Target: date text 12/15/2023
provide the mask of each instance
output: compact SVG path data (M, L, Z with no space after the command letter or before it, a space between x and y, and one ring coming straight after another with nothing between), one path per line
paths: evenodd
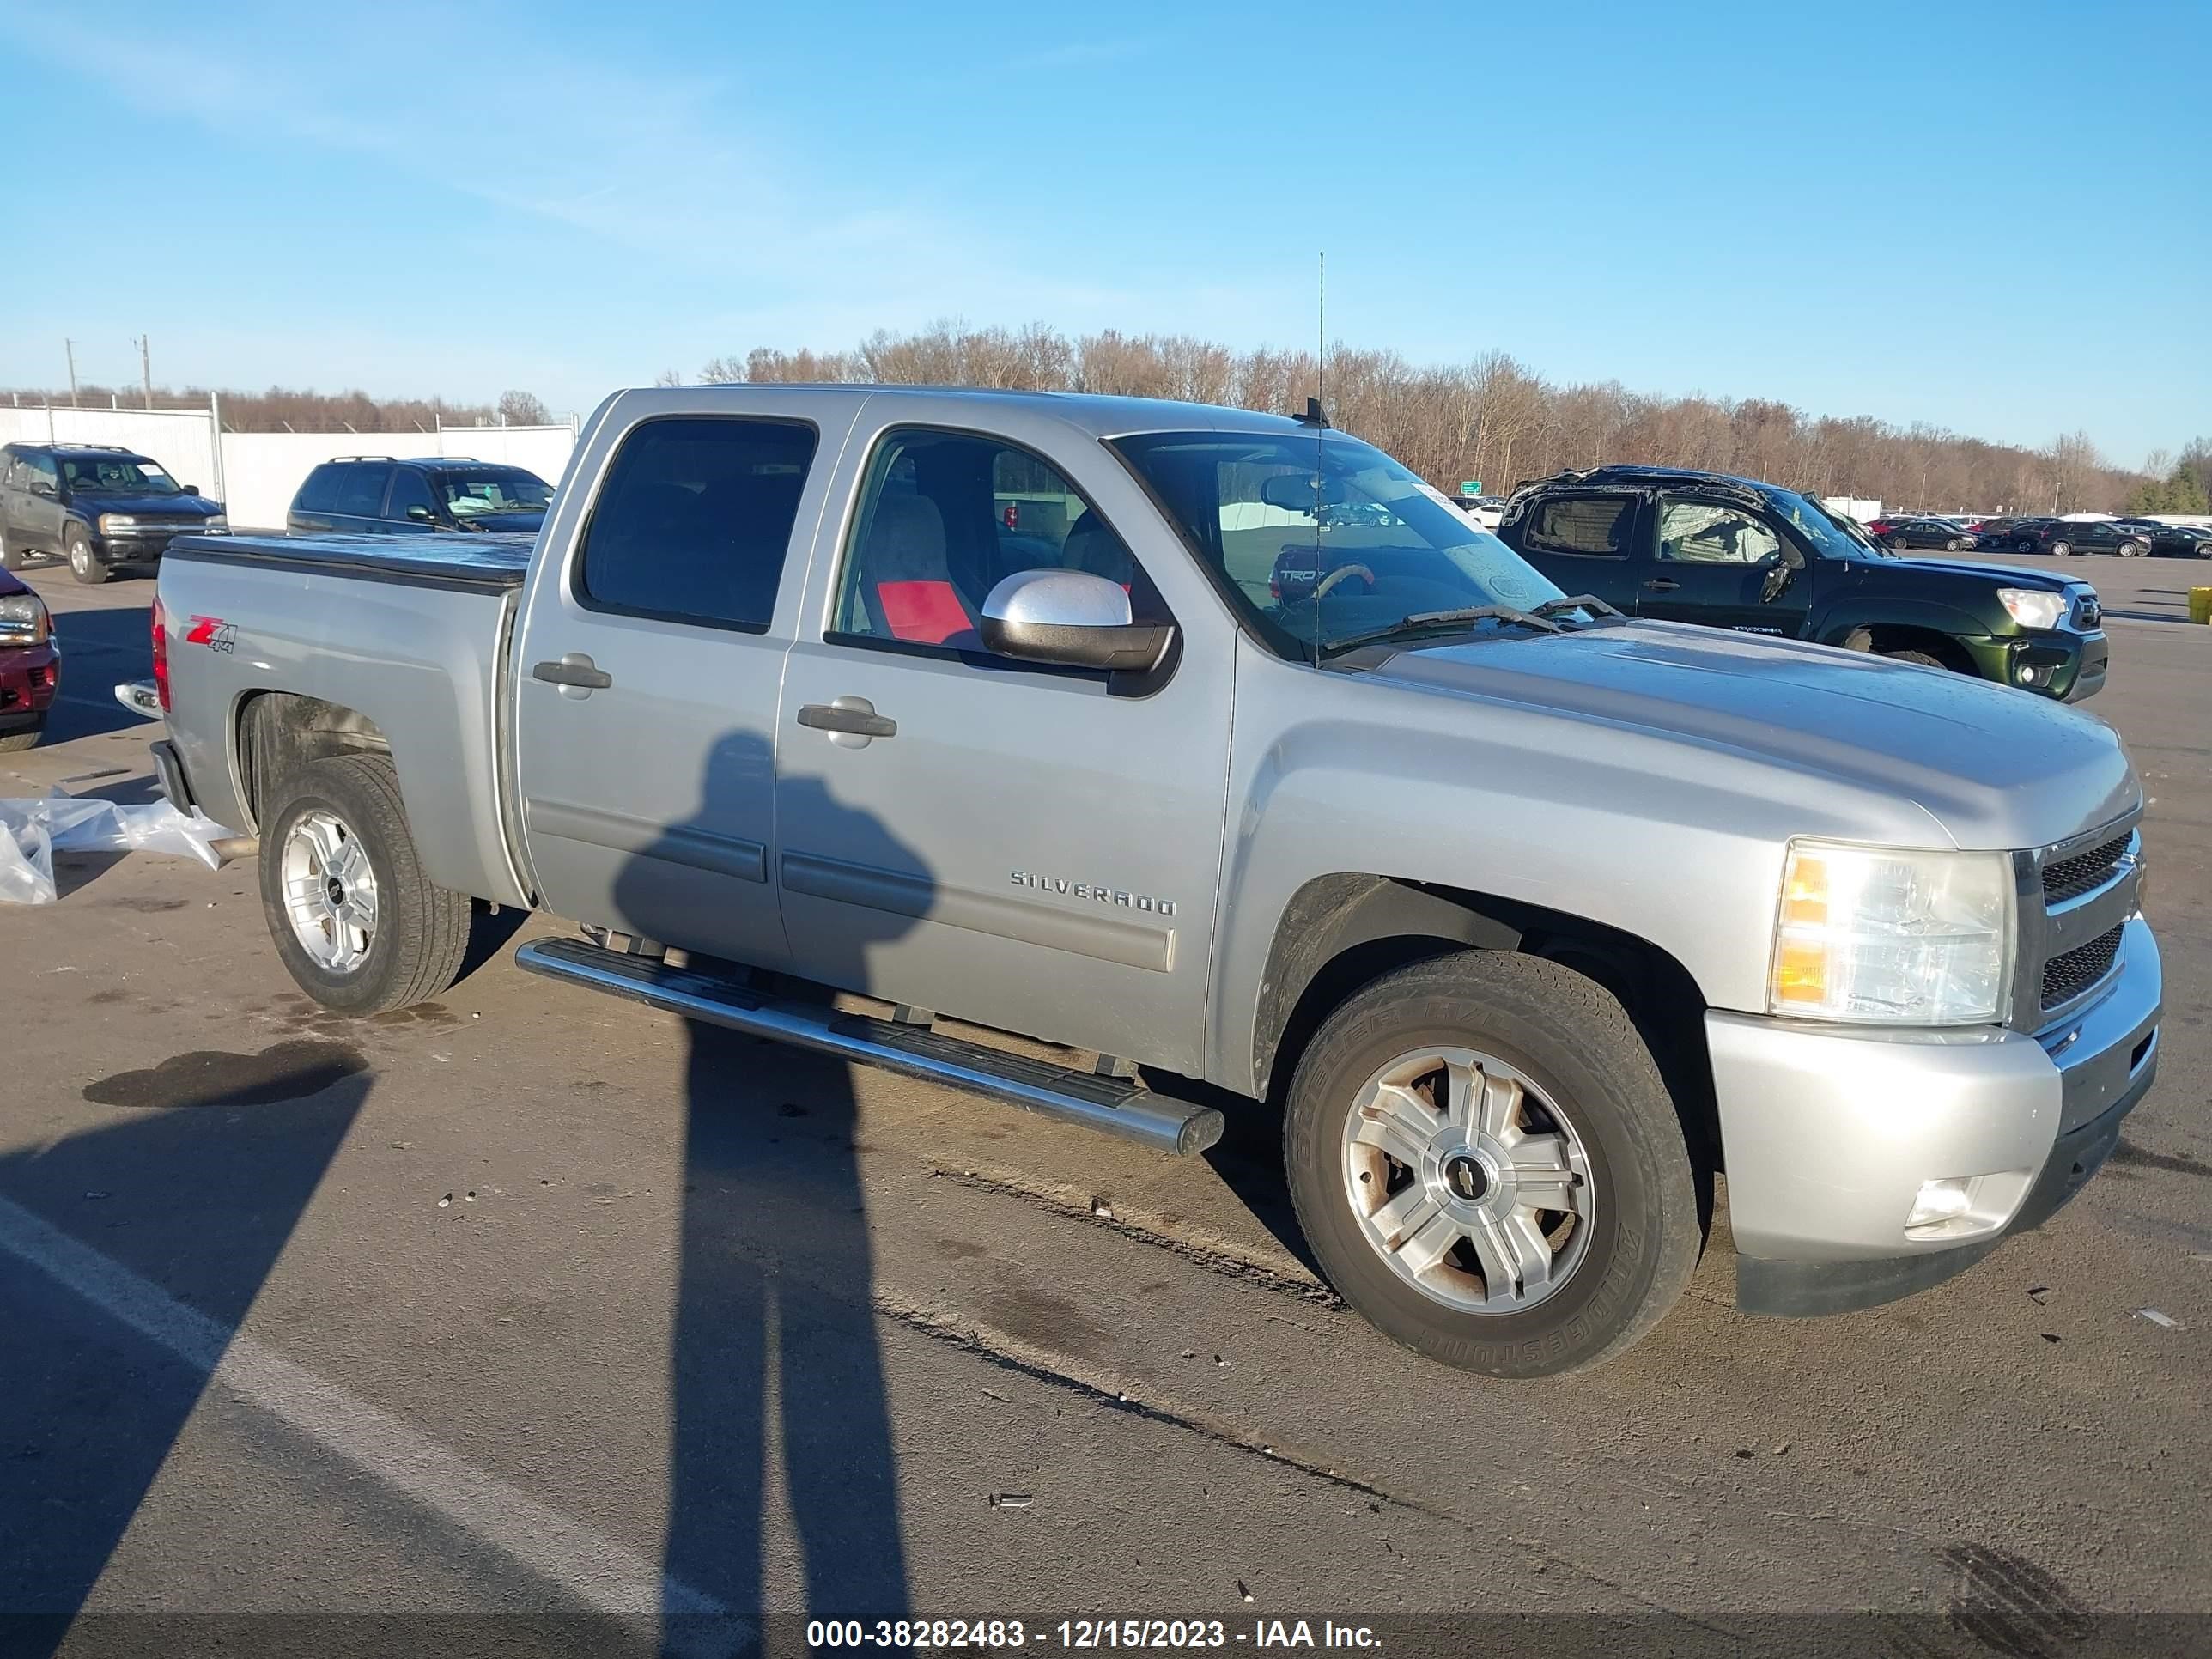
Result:
M1074 1650L1188 1651L1243 1646L1260 1650L1380 1649L1381 1638L1370 1626L1328 1620L1267 1619L1252 1620L1249 1629L1234 1629L1219 1619L1119 1618L1066 1620L1034 1624L1011 1619L860 1620L811 1620L805 1631L809 1649L1019 1649L1033 1645Z

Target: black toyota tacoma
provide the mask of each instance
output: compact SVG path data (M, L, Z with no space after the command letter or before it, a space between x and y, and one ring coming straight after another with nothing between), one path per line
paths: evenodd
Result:
M2106 679L2107 647L2097 594L2089 583L2037 570L1894 556L1806 496L1768 483L1675 468L1613 465L1560 474L1522 486L1506 504L1497 534L1569 594L1590 593L1632 615L1820 642L1938 666L2070 702L2094 696Z

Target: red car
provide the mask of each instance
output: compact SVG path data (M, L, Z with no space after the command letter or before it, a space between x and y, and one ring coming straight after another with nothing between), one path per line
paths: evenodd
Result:
M52 639L51 617L39 596L6 570L0 570L0 752L28 749L41 736L58 684L60 656Z

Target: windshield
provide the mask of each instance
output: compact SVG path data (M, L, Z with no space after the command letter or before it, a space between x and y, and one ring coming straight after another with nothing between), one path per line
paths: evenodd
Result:
M465 519L492 513L541 513L548 509L553 489L533 474L518 470L510 471L438 475L437 483L445 503L457 518Z
M142 457L102 456L58 457L62 471L73 493L110 494L123 493L164 495L181 494L180 487L156 464Z
M1870 536L1850 526L1825 507L1796 493L1779 489L1768 489L1763 491L1769 502L1819 553L1835 557L1890 556L1888 551L1873 542Z
M1188 543L1275 650L1289 659L1310 659L1331 645L1384 630L1408 617L1493 605L1529 610L1563 596L1559 589L1406 468L1371 446L1330 431L1317 435L1188 432L1145 434L1114 440L1111 445L1148 484ZM1459 624L1458 632L1486 631L1501 624L1495 617Z

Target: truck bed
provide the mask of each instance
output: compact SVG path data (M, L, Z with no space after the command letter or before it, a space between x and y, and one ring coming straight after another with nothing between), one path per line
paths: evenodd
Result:
M179 537L169 544L167 558L223 563L283 566L361 579L468 588L496 592L519 587L524 580L535 538L527 534L459 532L384 535L322 532L295 534L273 532Z

